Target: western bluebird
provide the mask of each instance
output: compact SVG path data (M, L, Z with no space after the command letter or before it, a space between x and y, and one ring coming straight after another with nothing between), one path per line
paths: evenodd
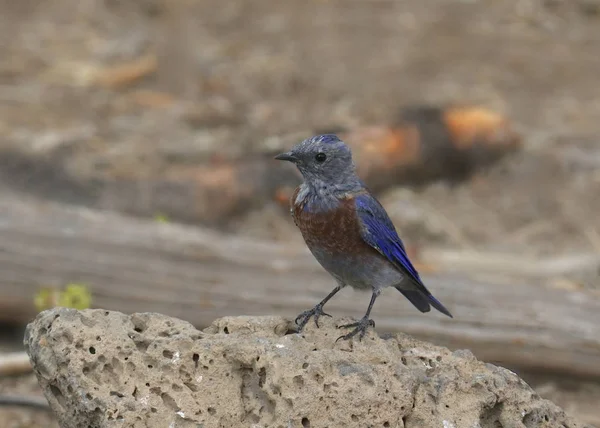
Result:
M349 339L360 333L359 340L363 337L368 327L376 325L369 317L375 301L385 287L392 286L398 290L418 309L424 313L430 311L430 305L451 318L450 313L426 288L408 257L405 248L385 210L379 202L369 191L357 175L350 148L335 135L327 134L306 139L294 147L289 152L278 155L275 159L289 161L295 164L303 176L303 182L295 191L290 201L290 212L308 247L318 262L338 283L331 293L313 308L300 314L295 320L300 332L313 316L317 327L319 316L331 316L323 311L323 306L347 284L356 289L372 290L372 296L366 313L360 321L340 327L355 329L337 339Z

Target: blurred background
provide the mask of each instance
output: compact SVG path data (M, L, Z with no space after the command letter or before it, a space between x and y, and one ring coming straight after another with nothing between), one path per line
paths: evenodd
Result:
M42 309L56 305L105 308L130 312L156 311L186 319L202 329L219 315L276 314L292 318L315 304L335 286L310 257L288 214L287 199L300 179L292 167L272 160L273 155L316 133L335 132L353 147L359 171L386 207L431 291L450 308L455 320L419 313L398 295L391 294L373 313L380 332L401 331L453 348L468 347L480 358L512 368L538 392L581 420L600 425L600 131L600 2L593 0L354 0L227 1L207 0L55 0L51 2L0 0L0 357L22 350L23 327ZM39 396L35 377L23 366L0 365L0 395ZM45 411L0 406L0 418L11 427L56 426ZM328 307L334 315L362 316L369 297L347 289Z

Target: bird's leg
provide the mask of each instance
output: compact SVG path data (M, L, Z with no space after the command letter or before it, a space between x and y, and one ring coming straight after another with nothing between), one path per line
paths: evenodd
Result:
M343 286L340 284L331 292L319 303L311 309L303 312L295 318L295 322L298 326L298 332L301 332L305 325L307 324L311 317L314 317L314 320L317 327L319 327L318 320L321 316L331 316L323 311L323 307L336 293L340 291Z
M345 335L341 336L336 339L336 342L341 339L347 340L359 334L359 340L362 340L369 326L375 327L375 322L371 319L369 319L370 313L376 300L379 295L381 291L378 289L374 289L371 298L368 308L366 313L360 321L353 323L340 326L339 328L353 328L355 329Z

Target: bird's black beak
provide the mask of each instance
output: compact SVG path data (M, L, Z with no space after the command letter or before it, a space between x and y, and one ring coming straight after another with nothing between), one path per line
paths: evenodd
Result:
M298 158L291 153L293 152L286 152L288 153L283 153L278 155L273 158L277 160L288 161L294 163L298 162Z

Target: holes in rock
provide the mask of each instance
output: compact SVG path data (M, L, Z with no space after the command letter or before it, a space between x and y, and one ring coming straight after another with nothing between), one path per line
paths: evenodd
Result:
M301 421L303 428L310 428L310 422L308 418L307 417L303 417Z
M306 363L303 363L302 367L303 369L307 369L309 366L309 364L305 362Z
M68 385L67 388L68 393L72 393L73 391L73 389L71 385Z
M358 417L356 415L352 414L351 417L352 421L356 422L358 421Z
M118 374L120 374L124 371L122 362L118 359L118 358L114 357L111 359L111 363L114 369L114 372Z
M197 392L198 391L198 387L194 383L188 382L184 382L184 385L193 392Z
M500 416L502 412L503 408L503 403L497 402L490 407L483 408L480 417L481 426L488 426L496 428L502 428L503 425L500 421Z
M170 395L166 393L161 393L161 398L165 406L175 412L179 412L180 410L175 400Z
M87 393L86 392L85 398L88 400L92 400L93 398L91 394Z
M176 392L178 392L182 391L183 388L180 385L176 384L172 384L171 389Z
M213 407L208 407L208 409L207 410L210 415L215 415L216 413L216 409L212 408Z
M106 359L104 355L99 355L98 360L98 362L103 363L107 362L106 361Z
M437 362L441 362L442 361L442 357L441 356L437 356L436 359Z
M149 341L145 340L134 339L134 342L138 350L143 352L147 351L148 348L150 344Z
M266 378L266 370L264 367L260 369L258 373L259 378L258 385L261 389L262 388L265 382Z
M315 373L314 378L317 383L321 384L323 381L323 376L318 373Z
M265 392L264 386L266 378L266 370L263 368L256 370L251 367L243 366L238 370L242 376L241 395L244 401L249 400L252 402L256 402L261 404L260 408L251 412L247 412L246 416L246 420L253 423L258 423L260 419L259 415L263 413L273 415L275 411L275 403L271 397Z
M223 330L223 331L225 334L229 334L229 330L227 326L225 326Z
M403 357L405 356L401 357L401 363L406 366L407 365L407 361L405 357Z
M134 331L138 333L141 333L147 329L147 325L145 321L137 316L133 316L131 320L134 326Z
M383 427L386 428L390 427L390 423L386 421L385 423L384 421Z
M296 329L288 327L284 333L284 335L286 335L295 334L299 332Z
M58 403L62 408L66 408L66 400L61 391L55 386L54 385L50 385L50 390L52 394Z
M533 427L539 427L542 419L546 420L547 422L548 418L546 414L543 419L536 414L532 412L530 413L526 413L523 418L522 421L524 425L528 428ZM526 411L525 409L524 412Z
M96 349L93 347L89 347L89 353L93 355L96 353Z
M173 359L174 354L170 351L165 349L162 354L163 356L164 357L168 359Z
M101 372L103 373L107 373L113 377L115 377L115 373L112 364L105 364L102 368Z
M193 355L193 360L195 364L195 368L198 368L199 354L195 353Z
M96 341L101 341L101 337L99 336L97 336L96 339Z
M150 408L152 409L150 409L152 413L156 413L157 411L157 409L153 407Z
M253 413L249 415L246 415L253 424L258 424L259 420L260 422L260 417L257 415ZM262 408L261 409L262 411Z
M123 398L124 396L125 395L121 393L116 391L110 391L109 395L111 396L115 396L119 398Z
M154 368L153 367L153 365L149 364L146 366L150 369Z
M298 375L293 378L293 380L294 384L298 387L300 387L304 386L304 381L302 377L303 376Z
M134 387L134 389L132 393L132 396L136 399L137 399L137 395L138 391L137 387Z
M82 371L83 375L87 376L90 372L90 368L88 366L84 366L82 369Z
M212 360L211 358L208 363L209 363L209 365L213 364L214 362L213 358Z

